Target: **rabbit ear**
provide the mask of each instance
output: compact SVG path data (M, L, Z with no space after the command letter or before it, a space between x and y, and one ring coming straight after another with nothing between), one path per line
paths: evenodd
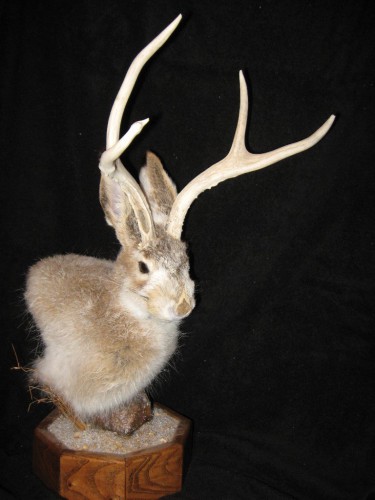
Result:
M141 169L140 176L140 183L145 193L151 209L154 222L162 225L166 225L168 220L169 214L173 204L177 196L177 191L173 182L165 171L159 158L153 152L147 152L146 161L146 165Z
M128 197L121 188L121 186L115 181L106 176L102 176L100 184L100 202L105 214L106 221L109 225L114 227L118 239L122 246L128 246L141 243L142 239L137 220Z

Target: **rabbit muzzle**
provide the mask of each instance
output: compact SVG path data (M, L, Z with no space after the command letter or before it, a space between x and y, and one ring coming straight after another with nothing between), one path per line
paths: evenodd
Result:
M178 321L188 316L195 306L194 293L194 284L191 280L182 291L176 287L157 287L149 294L148 303L148 308L151 315L167 321ZM173 293L175 291L178 293Z

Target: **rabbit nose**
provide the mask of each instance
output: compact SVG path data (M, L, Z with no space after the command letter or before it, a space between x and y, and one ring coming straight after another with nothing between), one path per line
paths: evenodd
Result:
M185 297L182 297L177 305L176 310L177 315L180 316L184 316L188 314L192 309L192 308L191 304L187 301Z

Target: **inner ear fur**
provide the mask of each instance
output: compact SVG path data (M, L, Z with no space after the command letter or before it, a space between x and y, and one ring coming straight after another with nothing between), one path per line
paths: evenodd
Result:
M166 172L159 158L154 153L149 151L146 156L146 165L141 169L140 176L140 183L150 205L153 217L155 223L166 224L173 204L177 196L177 191L175 185Z
M100 183L99 197L101 205L103 209L107 223L115 229L116 235L122 246L127 246L141 243L141 235L134 212L128 197L121 188L119 184L108 177L102 175Z

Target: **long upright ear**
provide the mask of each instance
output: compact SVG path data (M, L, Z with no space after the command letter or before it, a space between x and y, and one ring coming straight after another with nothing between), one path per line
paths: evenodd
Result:
M175 185L164 169L160 160L153 152L147 152L146 161L146 166L143 167L140 172L140 183L145 193L151 209L154 222L158 224L165 225L167 224L169 215L173 204L177 196L177 191Z
M109 225L114 227L118 239L122 246L130 246L141 243L142 239L137 220L127 194L125 194L120 185L115 181L107 176L102 175L100 183L100 192L99 196L101 205L104 211L106 220Z

